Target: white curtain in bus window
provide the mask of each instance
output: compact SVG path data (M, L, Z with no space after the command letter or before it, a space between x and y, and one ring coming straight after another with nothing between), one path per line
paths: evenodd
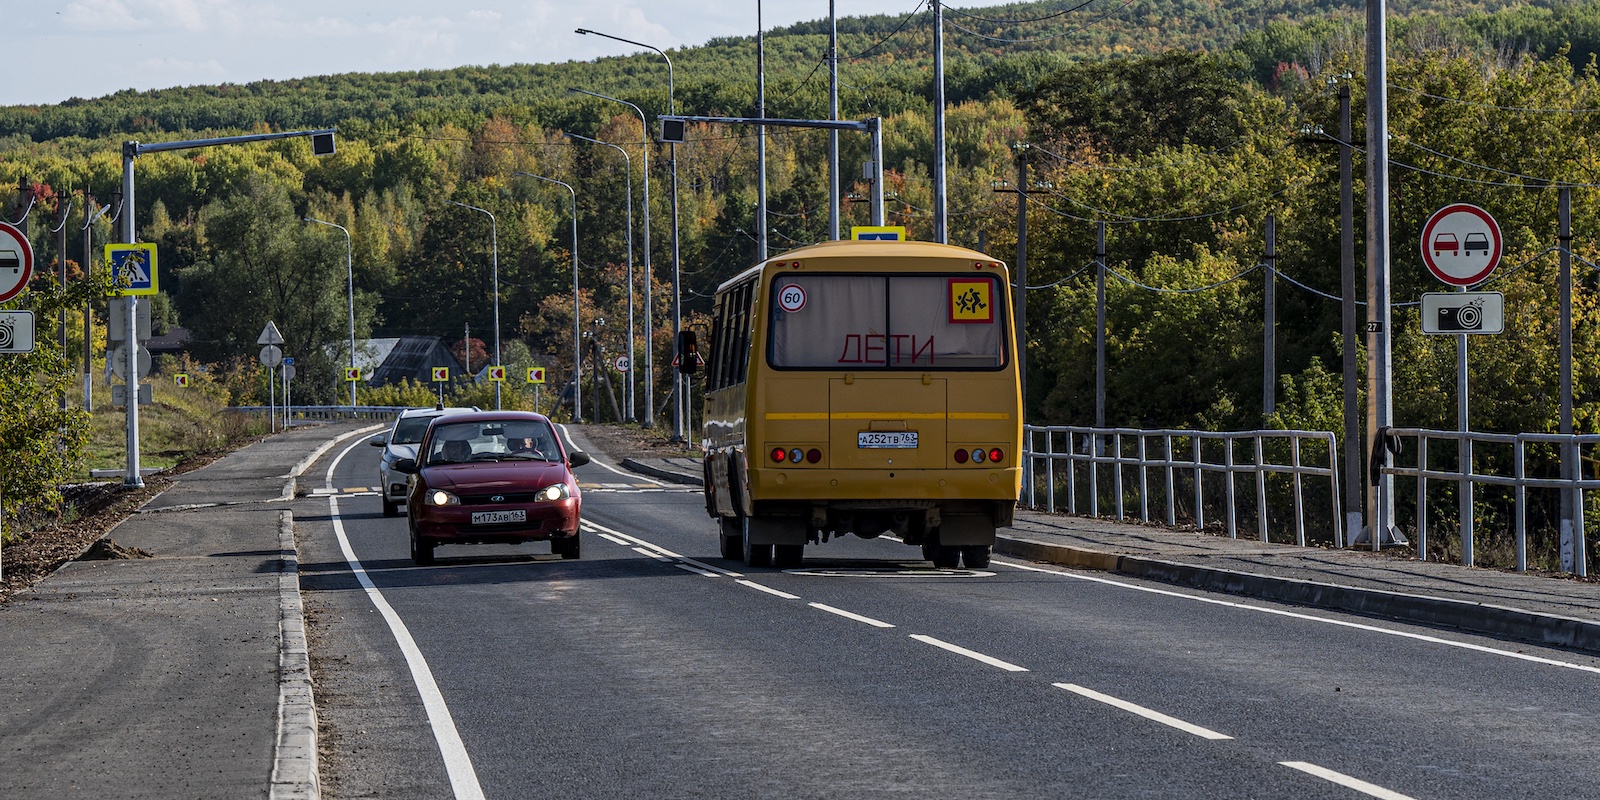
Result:
M999 308L999 284L993 277L936 275L921 276L782 275L775 283L772 306L772 365L779 368L841 369L882 368L897 369L997 369L1005 362L1000 340L1004 325Z
M1004 365L1001 338L1003 324L998 281L988 276L939 276L890 277L889 342L890 365L909 368L994 369Z
M784 275L774 282L772 336L772 363L774 367L832 369L873 365L882 366L887 362L883 345L887 332L887 282L880 276L813 275Z

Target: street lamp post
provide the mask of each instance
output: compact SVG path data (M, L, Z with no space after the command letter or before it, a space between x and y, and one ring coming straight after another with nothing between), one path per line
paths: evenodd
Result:
M674 349L678 346L681 329L681 300L680 279L681 271L679 225L678 181L677 173L676 142L670 142L669 147L669 168L671 175L673 294L672 310ZM662 50L647 44L579 27L576 32L580 34L592 34L655 51L666 61L669 81L669 115L676 115L673 67L670 57ZM684 399L682 388L683 382L680 373L674 373L673 396L674 400L673 441L683 441L685 424L683 419Z
M122 243L132 244L137 242L135 213L135 160L142 154L311 136L313 155L334 155L336 129L311 130L268 133L144 144L131 140L122 143L122 209L119 213ZM136 327L138 295L124 294L126 358L125 366L128 377L126 411L126 464L124 487L139 488L144 486L140 466L138 404L139 375L137 365L138 343Z
M493 298L493 322L494 366L501 366L499 295L497 242L497 222L494 214L485 209L447 199L447 203L483 213L491 219L492 266ZM502 404L501 381L494 381L496 410L500 409ZM463 345L464 349L470 346L464 340Z
M644 112L635 104L613 97L569 86L568 92L585 95L625 105L637 112L641 122L642 140L641 144L643 189L643 257L644 289L643 295L644 321L647 343L645 350L643 376L645 396L643 426L651 429L654 425L653 382L653 274L651 264L649 166L649 132Z
M573 296L573 423L582 423L581 382L581 323L579 313L578 248L576 194L572 186L562 181L530 173L517 171L513 175L533 178L567 188L571 197Z
M338 229L343 232L347 242L347 283L350 348L348 365L351 370L356 369L355 356L356 346L353 296L353 250L350 232L344 227L334 223L308 217L303 217L302 222L318 224ZM357 381L347 380L350 387L350 402L353 415L357 404L356 392L357 388Z
M632 202L631 185L631 159L625 149L615 144L568 132L564 136L610 147L621 153L625 160L626 210L626 227L628 288L627 341L626 353L629 361L629 373L624 380L626 416L626 422L635 421L635 411L634 376L636 372L634 365L634 342L635 338L634 319L635 295L634 291ZM599 407L597 403L595 410L598 414Z

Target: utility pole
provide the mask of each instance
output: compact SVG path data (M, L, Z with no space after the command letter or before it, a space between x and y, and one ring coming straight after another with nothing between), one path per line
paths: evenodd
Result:
M1390 241L1388 151L1386 36L1386 0L1367 0L1366 49L1367 130L1366 135L1368 358L1368 395L1367 436L1374 469L1368 470L1372 488L1368 498L1367 541L1375 551L1385 544L1407 544L1395 524L1394 478L1380 469L1391 465L1391 453L1387 443L1388 429L1394 426L1392 392Z
M58 199L57 226L51 230L57 234L57 250L59 281L60 288L64 291L66 287L67 271L67 222L72 206L71 199ZM67 311L64 306L59 312L58 341L64 357L66 352ZM68 394L64 391L60 399L60 410L65 411L68 407Z
M756 261L766 261L769 252L768 237L767 152L766 126L758 123L758 195L757 212ZM764 34L761 15L761 1L757 0L756 6L758 27L756 40L757 46L757 119L765 119Z
M1106 255L1106 222L1097 222L1095 259L1096 263L1096 372L1095 427L1106 428L1106 301L1105 297Z
M1275 215L1268 214L1266 220L1264 295L1263 358L1263 418L1275 413L1275 395L1276 373L1275 369L1276 291Z
M1560 265L1560 433L1570 436L1573 432L1572 337L1571 214L1571 188L1564 186L1559 189L1558 238ZM1562 564L1563 569L1574 570L1578 576L1586 576L1586 558L1582 545L1583 537L1575 535L1575 522L1582 519L1583 509L1577 504L1578 493L1565 487L1562 492L1560 531L1560 552L1573 554L1572 565ZM1581 479L1581 465L1578 459L1578 448L1570 441L1565 443L1562 458L1563 478L1569 480Z
M1026 408L1026 390L1027 340L1026 329L1027 267L1028 153L1028 144L1016 142L1013 146L1015 154L1018 203L1017 208L1017 240L1016 267L1014 275L1015 285L1012 296L1015 316L1016 351L1021 393Z
M829 129L829 240L839 240L841 233L839 145L838 129ZM830 85L829 119L836 122L839 118L838 73L838 33L835 0L829 0L830 33L828 53Z
M940 0L929 0L933 17L934 79L933 83L934 145L933 183L934 197L934 241L943 244L948 243L946 180L946 158L943 28L943 13ZM1025 185L1018 188L1025 190Z
M1342 320L1343 346L1345 530L1342 546L1353 545L1360 535L1363 517L1362 480L1363 469L1358 382L1358 346L1354 236L1353 163L1351 100L1348 82L1341 82L1339 89L1340 122L1341 242Z

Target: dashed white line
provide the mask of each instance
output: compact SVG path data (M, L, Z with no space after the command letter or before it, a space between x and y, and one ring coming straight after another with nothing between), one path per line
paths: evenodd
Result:
M677 562L672 564L677 568L707 577L721 577L714 573L686 563Z
M743 578L735 580L738 584L785 599L798 600L799 596L768 587L758 583Z
M860 615L838 608L815 602L810 602L809 606L832 614L880 628L894 628L894 625L883 621Z
M603 536L610 533L609 539L613 536L626 540L623 544L631 543L650 550L670 559L675 559L721 576L732 577L742 577L742 573L731 571L684 556L656 544L609 527L586 520L581 523Z
M1023 667L925 635L914 634L909 637L917 640L1001 669L1012 672L1025 672L1030 670Z
M1229 740L1233 737L1198 726L1142 706L1071 683L1053 683L1054 686L1102 703L1124 710L1145 718L1206 739L1215 740Z
M1279 762L1279 764L1320 778L1382 800L1414 800L1409 796L1308 762L1290 761Z
M633 550L650 558L663 562L671 563L672 559L643 547L632 547Z
M1521 653L1507 651L1466 642L1453 641L1424 634L1388 629L1366 624L1247 604L1134 584L1090 575L1077 574L1059 570L996 560L992 564L1028 571L1038 572L1204 603L1242 610L1267 614L1398 637L1535 663L1596 674L1600 674L1600 667L1578 664Z
M623 546L629 546L632 544L622 539L603 532L599 532L598 535L605 539L614 543L615 544Z

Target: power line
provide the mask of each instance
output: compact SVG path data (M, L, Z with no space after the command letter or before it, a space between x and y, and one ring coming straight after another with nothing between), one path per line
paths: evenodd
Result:
M1092 4L1095 0L1085 0L1085 2L1059 12L1036 18L1018 19L998 19L979 16L963 10L951 7L946 7L946 12L951 14L994 24L1023 24L1039 22L1064 16L1068 14L1082 9Z
M1428 98L1456 104L1488 109L1532 113L1582 114L1600 113L1600 109L1567 109L1506 106L1471 101L1434 94L1413 88L1396 85L1391 83L1387 85L1391 89L1409 93Z

